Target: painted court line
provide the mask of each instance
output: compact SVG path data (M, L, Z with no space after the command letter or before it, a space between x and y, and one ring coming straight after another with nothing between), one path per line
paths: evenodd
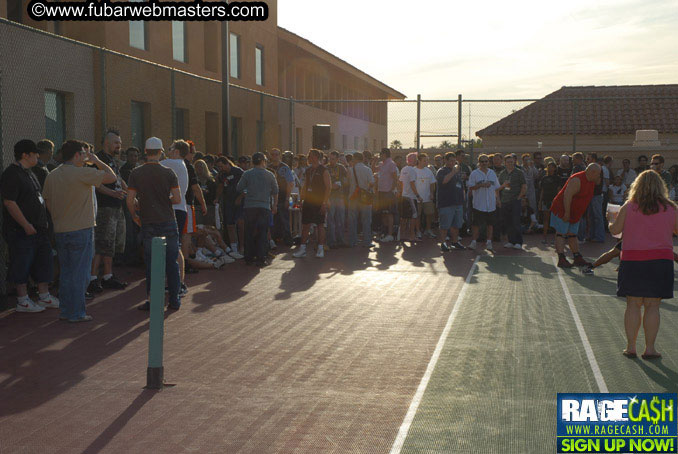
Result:
M559 279L567 300L571 312L581 339L590 365L598 386L600 393L607 393L608 389L605 382L598 364L596 361L595 357L579 316L573 302L572 296L565 282L562 269L557 267L557 261L556 257L552 257L553 263L556 268Z
M424 375L411 402L410 406L390 451L390 454L400 454L410 428L433 372L451 328L451 326L459 310L474 271L481 256L479 254L475 259L467 276L443 331L439 339Z

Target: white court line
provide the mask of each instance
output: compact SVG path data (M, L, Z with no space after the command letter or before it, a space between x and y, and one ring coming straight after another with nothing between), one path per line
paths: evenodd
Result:
M597 362L578 314L573 301L572 296L565 282L562 269L557 267L557 262L556 257L552 257L553 263L556 268L559 279L567 300L571 312L581 339L590 365L599 389L599 392L604 393L608 393L608 389L605 382Z
M390 454L400 454L408 433L424 394L451 328L451 326L458 312L478 261L481 256L477 255L467 276L443 331L439 339L424 375L411 402L410 406L390 451Z

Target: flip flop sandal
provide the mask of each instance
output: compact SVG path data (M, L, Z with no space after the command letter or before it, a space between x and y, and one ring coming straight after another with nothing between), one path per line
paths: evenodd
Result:
M625 350L621 353L626 357L632 359L637 358L637 354L632 352L628 352Z

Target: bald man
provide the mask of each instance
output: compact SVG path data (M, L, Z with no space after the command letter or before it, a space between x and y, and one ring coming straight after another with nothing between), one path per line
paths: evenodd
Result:
M595 185L599 182L601 174L601 167L597 164L593 163L588 165L585 171L578 172L569 177L565 185L554 199L551 208L551 215L550 224L556 231L556 250L559 258L558 267L565 268L589 266L591 264L585 260L579 252L578 241L576 237L580 221L593 197ZM574 263L569 262L565 256L564 249L566 240L574 257Z

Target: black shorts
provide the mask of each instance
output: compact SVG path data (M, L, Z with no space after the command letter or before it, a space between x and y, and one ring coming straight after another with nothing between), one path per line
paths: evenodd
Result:
M315 224L319 226L324 225L325 221L325 215L322 211L321 205L317 204L311 203L304 201L302 205L302 224Z
M412 199L407 197L402 197L401 201L400 214L400 219L416 219L418 211L418 202L416 199Z
M393 192L383 192L379 191L378 194L378 201L379 211L384 214L391 214L396 215L398 212L396 196Z
M496 210L491 212L487 212L473 209L472 214L472 226L480 226L485 225L494 227L496 223Z
M182 236L187 220L187 212L182 210L177 210L175 209L174 211L179 233L179 244L181 247L182 243Z

